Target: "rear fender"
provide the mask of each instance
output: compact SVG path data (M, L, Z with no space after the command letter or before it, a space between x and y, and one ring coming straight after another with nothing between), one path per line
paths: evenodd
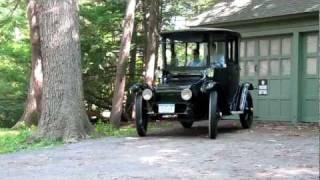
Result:
M240 98L238 102L239 102L239 109L240 111L244 111L246 107L247 98L250 96L251 99L250 91L249 93L249 91L254 89L252 84L250 83L243 83L241 87L241 94L239 98ZM251 105L248 106L252 106L252 104L253 103L250 103ZM249 107L247 108L251 108L253 107Z

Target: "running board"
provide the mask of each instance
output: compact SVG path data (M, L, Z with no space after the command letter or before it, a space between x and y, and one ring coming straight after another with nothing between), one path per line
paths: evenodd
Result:
M232 116L233 115L242 114L245 112L241 111L231 111Z

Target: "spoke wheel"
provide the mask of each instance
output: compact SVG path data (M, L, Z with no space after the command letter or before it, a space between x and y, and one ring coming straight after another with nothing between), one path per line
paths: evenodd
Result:
M252 102L252 98L250 94L248 94L246 102L246 106L245 110L243 114L240 114L240 119L241 125L244 129L248 129L251 128L253 120L253 112L252 108L253 108Z
M216 139L218 132L218 124L217 107L217 96L218 96L216 91L214 91L210 93L209 98L209 138L212 139Z
M141 95L137 95L136 97L135 104L135 114L136 118L135 119L136 125L136 129L139 136L146 136L147 131L148 121L147 115L145 109L145 101L143 100Z

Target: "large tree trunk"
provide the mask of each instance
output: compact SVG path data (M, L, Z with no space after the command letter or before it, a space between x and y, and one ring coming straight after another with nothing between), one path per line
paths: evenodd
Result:
M130 51L130 47L132 36L134 24L135 12L136 4L136 0L129 0L128 3L125 18L124 26L123 28L124 30L121 42L121 48L119 54L119 59L117 63L116 77L115 82L115 88L113 96L112 105L111 117L110 119L112 123L115 127L120 127L122 113L123 111L123 103L125 88L125 84L126 78L125 76L127 63Z
M146 54L146 68L145 81L150 87L154 82L154 76L156 67L155 66L157 62L158 51L159 41L159 18L160 12L159 14L160 8L160 1L158 0L151 0L149 8L149 15L148 32L148 36L147 45L148 43Z
M37 16L38 10L38 6L35 0L28 0L27 11L29 25L30 29L31 55L31 73L30 77L28 94L24 112L17 124L13 128L17 128L24 125L28 126L37 125L40 117L41 109L42 84L43 77L42 70L42 61L40 45L39 29L38 14Z
M82 138L86 138L91 131L92 127L89 121L85 110L84 103L83 87L81 67L79 25L78 3L77 0L38 0L41 10L39 13L39 24L41 43L41 49L43 60L43 87L42 110L38 128L37 137L41 138L58 139L62 139L66 142L72 142Z

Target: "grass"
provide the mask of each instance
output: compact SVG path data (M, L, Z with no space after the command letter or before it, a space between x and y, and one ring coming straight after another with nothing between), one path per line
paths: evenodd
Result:
M28 149L49 148L58 145L62 144L62 141L43 140L30 143L28 140L32 134L37 128L24 128L26 127L15 130L4 128L0 128L0 154L14 152ZM95 126L95 132L92 137L95 138L108 137L113 136L117 137L132 136L136 136L136 130L134 124L128 124L123 126L119 129L115 128L109 123L98 122ZM167 122L163 123L155 122L151 122L148 126L148 131L153 131L172 126L171 123Z
M96 134L95 132L94 137L109 136L123 137L124 136L136 136L136 129L134 125L132 124L128 124L123 126L122 125L120 129L115 128L109 123L104 123L99 121L95 126ZM171 123L167 122L152 122L148 123L148 131L153 131L158 130L162 128L170 127L171 125Z
M43 147L50 147L63 143L60 141L44 140L32 142L32 143L28 142L28 139L35 130L35 128L21 128L16 130L6 129L0 129L0 154L6 153L19 151L20 150L31 149L35 149Z

